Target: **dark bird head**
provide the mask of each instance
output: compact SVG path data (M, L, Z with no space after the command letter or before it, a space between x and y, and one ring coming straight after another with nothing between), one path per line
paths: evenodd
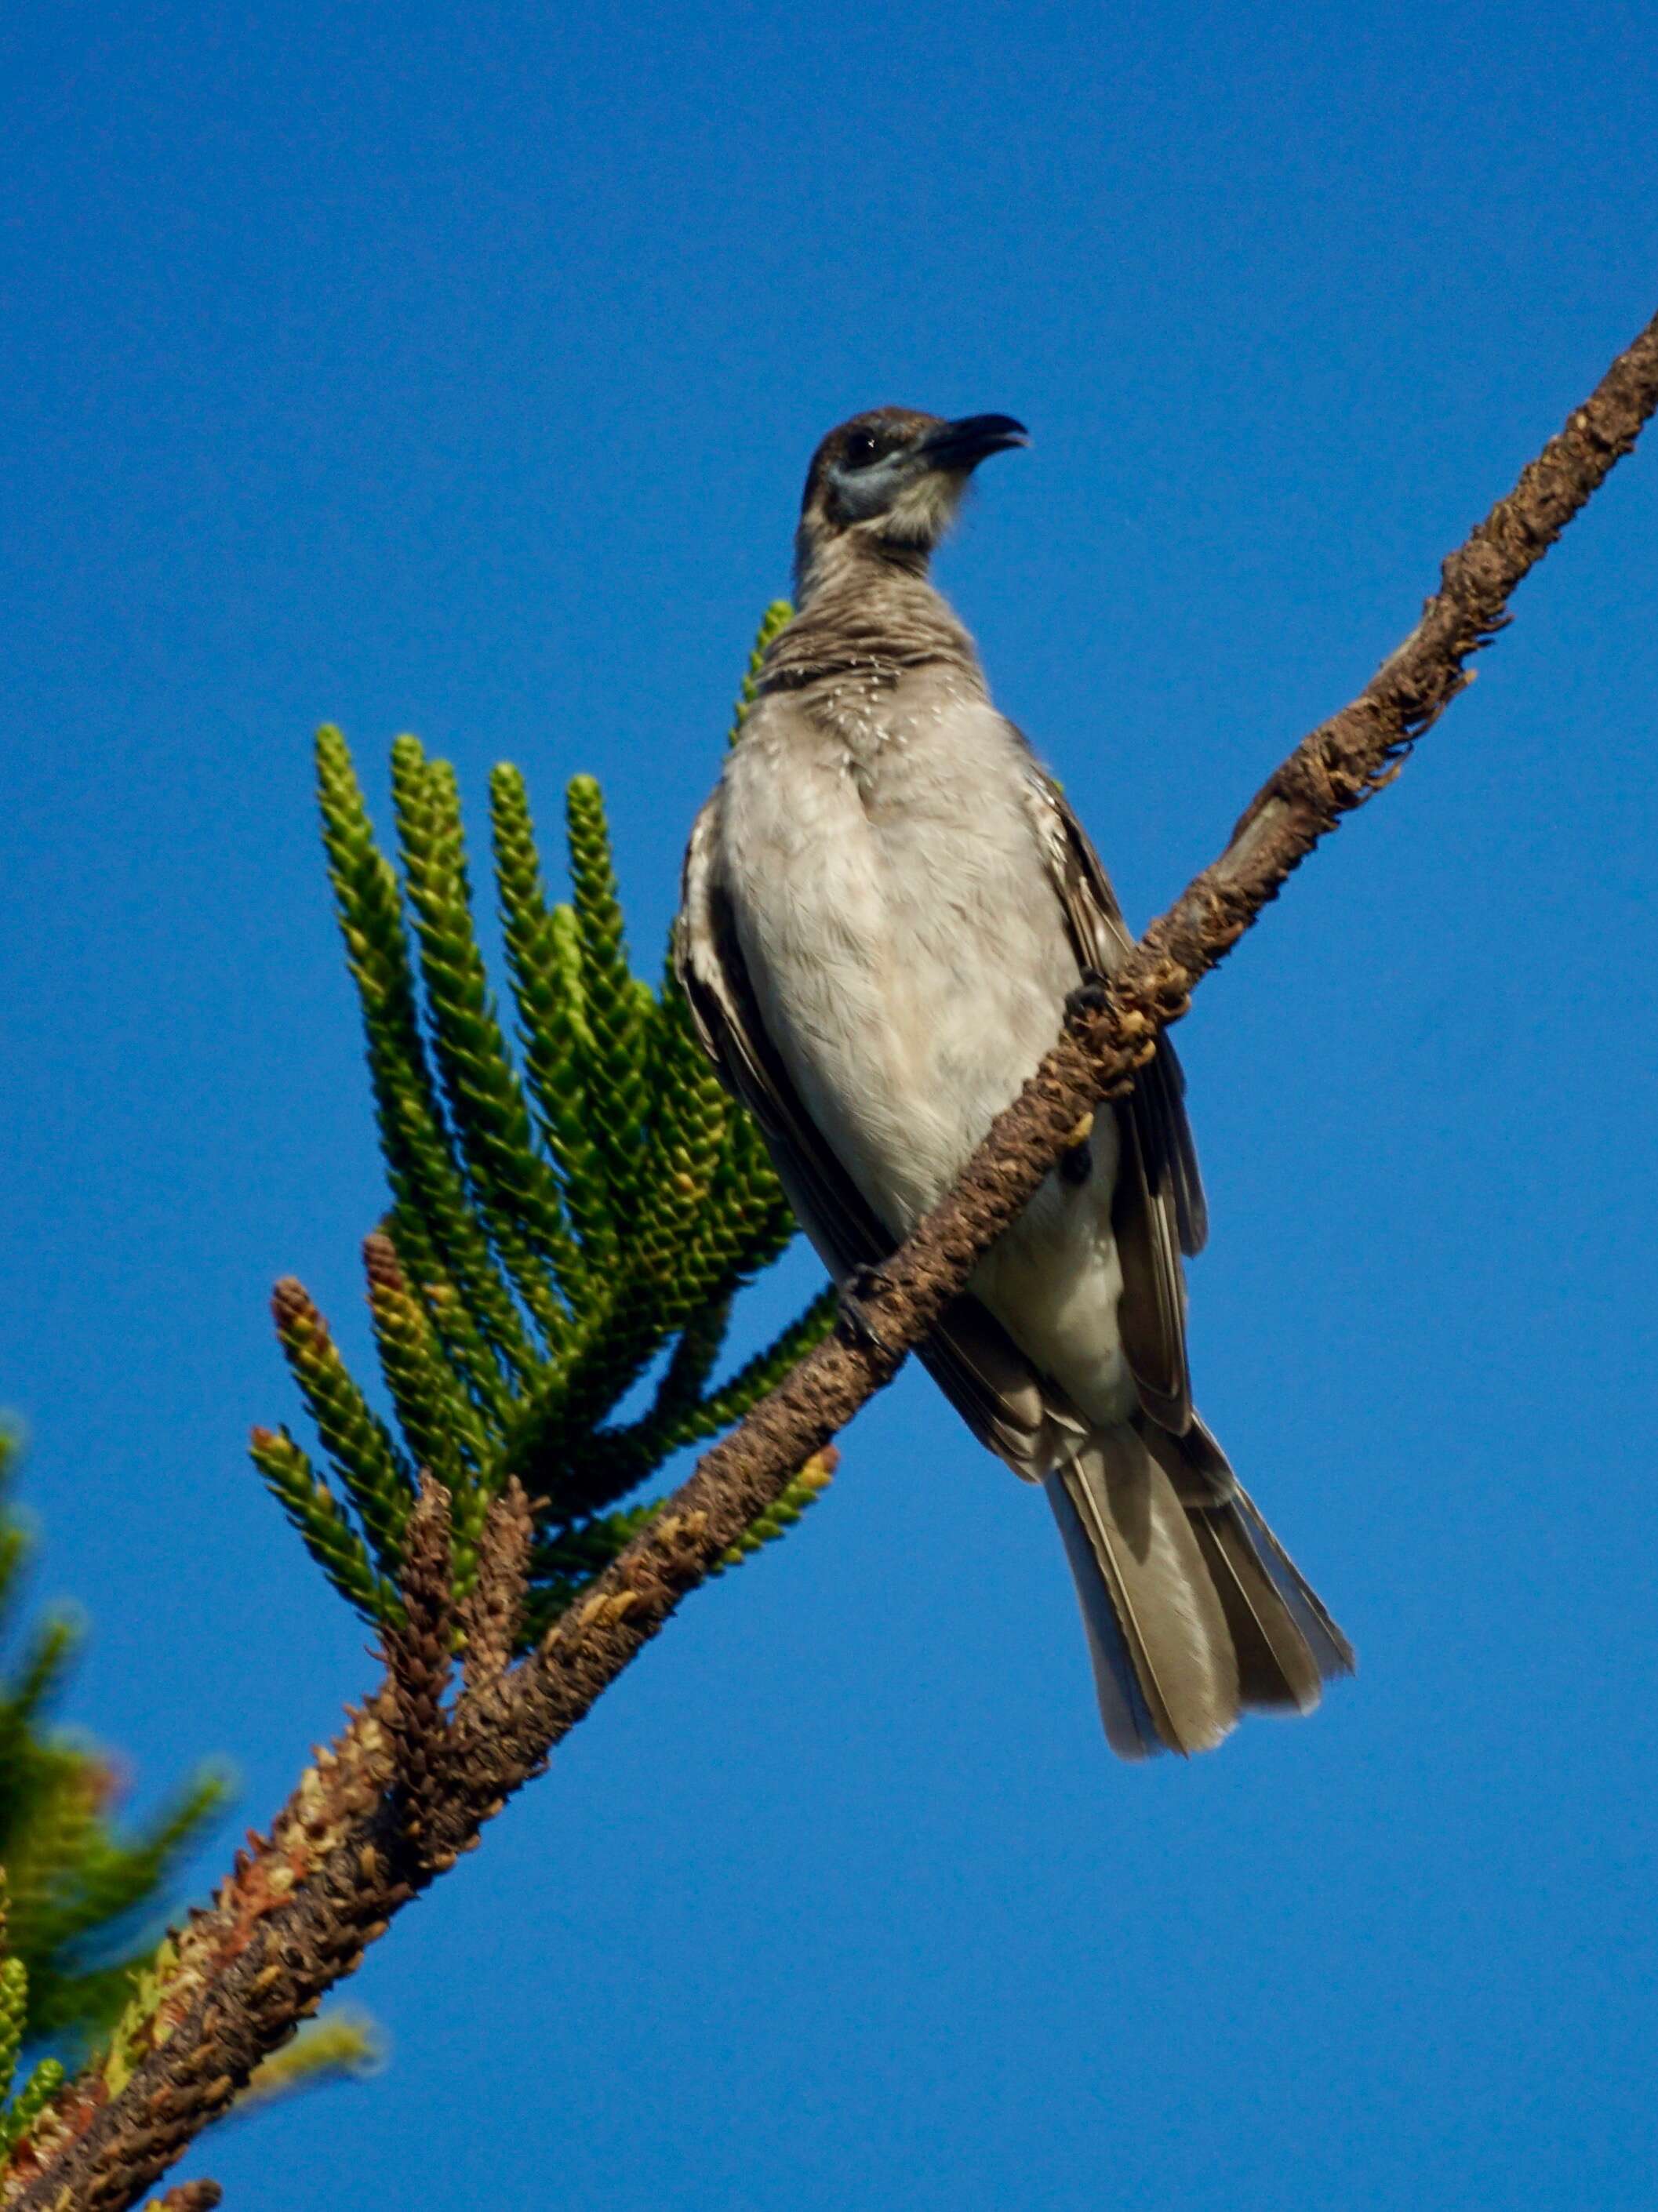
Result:
M809 576L825 550L838 540L908 566L920 567L950 525L972 471L993 453L1029 443L1023 425L1006 415L987 414L949 420L894 406L856 415L829 433L813 456L804 493L797 545L802 577Z

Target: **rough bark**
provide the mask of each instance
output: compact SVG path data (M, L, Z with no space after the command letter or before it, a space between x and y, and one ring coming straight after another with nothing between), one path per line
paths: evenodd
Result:
M1014 1106L999 1117L954 1188L860 1295L875 1335L844 1329L819 1346L732 1434L713 1448L668 1504L529 1657L507 1672L482 1654L442 1736L412 1656L303 1779L266 1840L255 1838L207 1911L192 1919L119 2089L91 2075L66 2087L13 2162L0 2201L28 2212L123 2212L157 2178L405 1905L462 1850L660 1628L738 1534L899 1367L964 1283L978 1257L1024 1206L1094 1102L1128 1088L1155 1039L1323 836L1393 778L1409 749L1471 678L1466 662L1506 622L1510 593L1627 451L1658 403L1657 319L1450 559L1415 629L1354 702L1307 737L1251 802L1222 854L1150 928L1109 989L1080 994L1063 1035ZM510 1609L512 1574L505 1567L490 1604Z

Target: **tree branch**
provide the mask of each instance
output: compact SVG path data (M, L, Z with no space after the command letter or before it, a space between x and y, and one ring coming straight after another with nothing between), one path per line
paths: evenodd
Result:
M1654 320L1464 545L1451 556L1416 628L1354 702L1307 737L1249 805L1224 852L1149 929L1108 990L1081 997L1057 1043L1015 1104L998 1118L954 1189L889 1261L861 1302L880 1341L843 1330L826 1341L699 1462L692 1476L529 1657L511 1670L477 1666L455 1706L441 1757L400 1773L400 1747L430 1743L431 1715L413 1728L411 1679L381 1691L305 1778L266 1840L256 1838L206 1912L194 1916L139 2019L123 2027L120 2070L94 2069L64 2091L13 2160L0 2202L31 2212L125 2212L210 2120L404 1905L461 1850L661 1626L728 1547L899 1367L962 1288L978 1257L1026 1205L1094 1103L1128 1090L1157 1037L1322 836L1393 777L1409 749L1472 678L1466 663L1506 623L1509 596L1627 451L1658 403L1658 318ZM514 1569L505 1550L491 1569L495 1605L510 1610ZM497 1540L521 1551L521 1530L503 1513Z

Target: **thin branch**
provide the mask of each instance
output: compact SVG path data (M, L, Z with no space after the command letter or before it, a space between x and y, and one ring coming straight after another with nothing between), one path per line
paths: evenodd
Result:
M290 1804L179 1942L180 1961L154 2004L149 2045L134 2051L119 2089L90 2075L64 2091L13 2162L0 2202L27 2211L124 2212L235 2094L257 2063L360 1958L363 1948L533 1772L745 1528L899 1365L962 1288L978 1257L1025 1206L1093 1103L1128 1089L1162 1027L1182 1016L1196 983L1222 959L1321 837L1395 775L1405 755L1471 678L1466 663L1506 623L1509 596L1627 450L1658 403L1658 318L1446 566L1417 626L1356 701L1308 737L1252 801L1223 854L1149 929L1108 990L1081 995L1058 1042L1014 1106L998 1118L954 1189L887 1264L862 1304L880 1342L844 1331L825 1341L721 1443L530 1657L509 1672L479 1669L455 1706L439 1767L422 1770L421 1832L410 1833L396 1770L399 1708L382 1690L304 1779Z
M402 1582L405 1620L384 1630L381 1640L387 1670L389 1715L397 1770L397 1792L406 1835L426 1844L446 1792L446 1769L450 1753L449 1723L443 1702L452 1674L451 1498L448 1491L427 1473L405 1532Z
M466 1687L473 1692L506 1674L519 1634L534 1528L532 1506L515 1475L488 1509L479 1546L476 1577L472 1589L460 1607L459 1620L465 1637L463 1663Z

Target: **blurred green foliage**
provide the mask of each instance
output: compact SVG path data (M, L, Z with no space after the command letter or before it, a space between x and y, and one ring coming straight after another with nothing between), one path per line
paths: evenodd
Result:
M227 1797L227 1778L204 1769L146 1824L127 1833L115 1825L118 1770L101 1748L49 1724L48 1716L80 1640L75 1617L58 1612L23 1631L18 1620L21 1575L32 1540L11 1500L19 1446L15 1432L0 1426L0 1632L16 1642L16 1654L0 1683L0 2152L16 2140L64 2077L58 2052L74 2055L113 2023L131 1994L133 1976L153 1948L153 1920L172 1873ZM19 2084L18 2061L27 2047L52 2046Z

